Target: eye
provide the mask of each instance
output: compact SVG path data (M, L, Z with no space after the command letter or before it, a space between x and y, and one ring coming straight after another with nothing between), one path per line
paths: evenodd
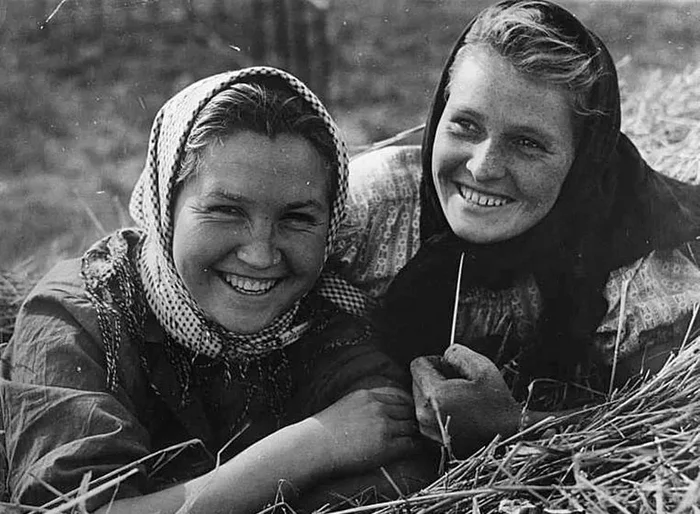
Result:
M305 212L288 212L282 219L283 224L289 228L302 230L311 228L322 224L322 220L317 216L311 213Z
M453 125L456 131L462 135L470 137L478 137L481 133L481 128L476 122L471 119L467 118L459 118L454 120Z
M244 210L237 206L232 205L228 204L220 204L216 205L210 206L208 210L213 213L237 218L247 216Z
M546 150L545 146L536 140L529 137L517 137L514 142L517 146L525 151L531 152L535 151L540 152L545 152Z

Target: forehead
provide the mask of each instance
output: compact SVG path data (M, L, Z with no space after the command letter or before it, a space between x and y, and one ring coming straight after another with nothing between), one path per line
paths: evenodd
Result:
M220 190L232 195L245 197L255 201L274 202L294 202L312 199L327 198L330 185L329 168L316 148L306 139L298 135L280 134L273 138L250 131L242 131L227 137L220 142L212 143L204 152L197 178L200 191L204 194Z
M567 132L571 130L573 119L570 94L561 88L532 80L518 70L503 57L488 47L476 46L467 51L453 71L450 83L446 110L467 110L476 112L491 120L514 126L532 127L553 135L563 130Z

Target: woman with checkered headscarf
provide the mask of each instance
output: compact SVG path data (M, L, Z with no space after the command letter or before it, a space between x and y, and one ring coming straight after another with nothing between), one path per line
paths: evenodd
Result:
M87 510L103 506L113 512L175 512L184 505L196 512L251 511L274 499L281 480L302 493L320 481L368 471L412 449L415 424L410 397L400 386L406 380L387 357L375 350L369 328L358 317L364 309L363 296L323 269L343 212L347 185L347 155L335 125L316 97L294 77L273 68L252 68L205 78L177 94L158 112L152 129L146 165L135 188L130 207L138 228L121 230L96 243L81 259L63 262L48 274L24 303L13 338L5 352L2 385L11 500L38 507L57 500L56 490L71 498L88 490ZM163 450L194 439L199 442L170 452Z

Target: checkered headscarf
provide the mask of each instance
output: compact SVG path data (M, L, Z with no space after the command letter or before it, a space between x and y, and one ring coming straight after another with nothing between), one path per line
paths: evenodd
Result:
M281 79L295 93L304 100L313 111L323 119L336 147L336 157L333 168L337 176L337 188L332 204L325 253L327 258L343 215L347 193L348 160L346 147L333 120L319 100L302 82L286 72L271 67L252 67L205 78L187 87L168 101L157 114L152 128L146 165L134 189L130 204L131 215L146 235L139 259L139 270L149 305L160 323L174 340L196 352L214 358L223 351L247 357L260 356L294 341L304 332L304 320L294 319L299 307L299 301L262 331L252 334L234 334L208 318L190 294L176 270L172 256L173 226L172 210L178 172L183 160L187 140L199 113L212 98L234 84L269 78ZM364 315L365 299L361 293L338 277L323 271L313 290L353 315Z

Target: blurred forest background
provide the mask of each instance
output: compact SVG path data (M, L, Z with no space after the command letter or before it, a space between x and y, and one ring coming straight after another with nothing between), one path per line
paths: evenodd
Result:
M354 150L423 122L442 63L453 42L473 14L489 2L485 0L0 0L0 267L43 270L59 257L76 255L99 236L129 222L126 210L130 190L143 165L151 120L164 101L181 88L202 76L253 64L270 64L284 67L309 82L327 104ZM698 67L700 52L700 1L613 1L562 0L581 20L601 35L618 63L624 94L643 87L656 77Z

